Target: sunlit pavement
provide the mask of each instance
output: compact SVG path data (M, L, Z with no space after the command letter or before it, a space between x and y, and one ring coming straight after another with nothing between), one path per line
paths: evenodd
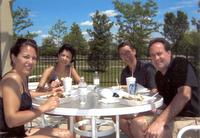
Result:
M62 116L53 117L45 116L45 120L46 124L45 125L49 127L55 127L64 128L68 128L67 121L67 119L65 118L60 117ZM39 117L35 119L32 122L32 127L42 127L43 123L42 125L43 118L41 117ZM113 133L113 134L106 136L100 138L116 138L116 133ZM120 134L120 138L128 138L125 134L121 133ZM76 133L76 138L80 138L81 137L77 134ZM30 126L29 122L26 126L26 127L30 127ZM106 127L105 125L103 129L106 129Z
M67 118L68 117L56 116L51 116L45 115L45 119L46 123L45 125L49 127L53 127L66 128L64 129L68 128L67 121L68 123ZM41 117L39 117L35 119L32 122L32 127L42 127L43 123L42 125L43 118ZM116 133L113 133L113 134L103 137L100 138L116 138ZM198 136L195 135L194 137L194 132L189 132L191 133L190 135L191 137L189 138L200 138L200 135ZM120 138L128 138L124 133L120 132ZM26 127L30 127L31 126L29 122L26 126ZM80 138L81 137L77 134L76 133L76 138ZM101 129L105 129L109 126L102 126L105 127ZM196 133L197 135L200 134L200 130L198 134ZM187 138L189 137L185 137L183 138Z

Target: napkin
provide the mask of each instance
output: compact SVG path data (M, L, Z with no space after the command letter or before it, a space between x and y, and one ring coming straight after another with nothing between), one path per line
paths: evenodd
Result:
M105 98L109 98L108 99L113 97L113 93L112 89L106 88L105 88L100 91L100 95Z
M112 103L116 103L119 102L119 98L113 98L115 97L111 98L102 98L98 101L106 104Z
M150 90L143 86L137 83L136 90L137 95L139 93L146 93L150 92Z

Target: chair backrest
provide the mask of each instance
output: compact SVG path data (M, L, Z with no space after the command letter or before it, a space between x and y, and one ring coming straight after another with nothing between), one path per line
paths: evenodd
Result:
M0 132L0 137L2 138L6 137L7 132Z
M199 130L200 132L200 125L188 125L190 126L186 126L180 129L177 135L177 138L182 138L182 137L186 131L193 130ZM198 133L198 132L197 131L197 133Z
M29 90L36 90L37 87L39 82L29 82L28 85Z
M39 80L41 77L41 75L31 75L33 76L29 76L28 80L29 78L29 81L28 86L29 90L36 90L37 86L38 86Z
M30 78L28 79L39 78L41 77L41 75L33 75L28 77Z

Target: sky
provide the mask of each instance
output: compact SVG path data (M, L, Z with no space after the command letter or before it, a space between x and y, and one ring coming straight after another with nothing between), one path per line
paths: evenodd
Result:
M26 29L31 32L36 32L39 36L35 39L40 46L43 39L48 36L48 32L51 28L59 19L65 22L66 27L67 25L67 32L70 32L71 25L75 22L80 26L82 32L86 39L89 39L88 35L86 31L87 29L91 29L92 26L91 17L96 10L98 10L103 13L107 15L111 21L116 21L114 17L118 14L114 7L112 0L14 0L13 7L14 11L17 7L28 8L30 11L30 17L34 25ZM158 7L158 13L155 18L159 23L163 23L164 14L167 12L175 12L180 9L186 13L190 21L194 17L199 19L200 15L197 11L198 7L198 0L156 0ZM114 35L117 31L117 28L115 25L111 30ZM133 0L120 0L124 2L132 3ZM153 36L159 36L160 34L154 32ZM142 2L146 2L146 0L141 0Z

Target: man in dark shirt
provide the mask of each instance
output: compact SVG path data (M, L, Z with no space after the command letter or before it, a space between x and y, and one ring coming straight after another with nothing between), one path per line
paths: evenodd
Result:
M126 85L126 78L132 76L136 78L136 82L142 85L147 88L153 90L151 89L156 89L155 78L155 69L151 63L145 63L141 61L137 60L136 55L136 49L128 42L122 42L118 47L118 52L120 57L125 64L127 64L127 66L122 70L121 77L121 85Z
M149 47L149 53L152 60L153 64L158 71L157 71L155 79L156 79L156 83L159 94L163 96L166 107L158 116L153 119L155 120L150 123L144 118L139 117L132 120L131 128L132 128L131 134L136 137L145 137L149 138L153 137L164 138L168 138L172 137L171 128L170 124L177 116L192 117L200 117L200 98L199 83L193 67L190 62L183 58L172 58L172 54L171 52L169 43L165 39L161 38L156 38L150 42ZM138 131L134 131L135 127L137 127Z
M141 61L137 60L136 55L136 49L128 42L122 42L118 47L118 51L119 55L123 62L127 64L127 66L122 70L121 77L121 85L126 85L126 78L132 76L136 78L136 83L138 83L151 90L152 91L156 92L155 75L155 69L151 63L145 63ZM133 116L120 116L120 127L123 132L129 137L132 137L130 131L129 123Z

